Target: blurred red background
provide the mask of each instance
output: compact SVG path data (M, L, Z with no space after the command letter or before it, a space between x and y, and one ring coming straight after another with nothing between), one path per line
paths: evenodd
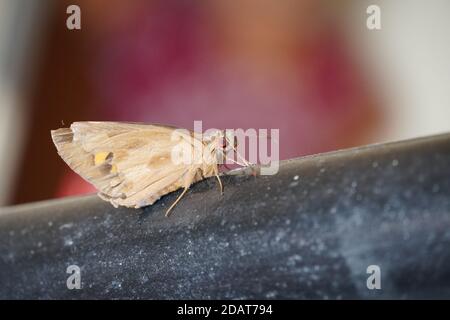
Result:
M275 128L280 130L280 157L284 159L357 145L365 143L380 123L379 104L363 70L353 58L339 23L329 15L330 6L320 1L258 1L254 0L234 1L84 1L56 1L46 21L46 31L28 99L30 121L20 162L12 204L95 191L91 186L73 173L58 156L50 138L50 130L81 120L105 120L162 123L192 129L194 120L203 120L203 128ZM68 30L65 26L68 4L78 4L82 11L82 30Z

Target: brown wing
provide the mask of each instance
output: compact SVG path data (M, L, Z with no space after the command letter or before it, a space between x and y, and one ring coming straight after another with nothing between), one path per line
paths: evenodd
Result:
M172 147L178 142L173 140L172 134L176 128L168 126L137 124L114 122L75 122L69 127L51 131L52 138L60 156L72 169L99 190L99 196L115 205L122 205L130 207L140 207L151 204L164 195L186 185L185 176L196 169L184 164L174 164L171 158ZM192 136L192 132L188 132L180 137L188 139ZM202 179L198 174L192 182ZM198 145L198 141L194 139L194 145Z

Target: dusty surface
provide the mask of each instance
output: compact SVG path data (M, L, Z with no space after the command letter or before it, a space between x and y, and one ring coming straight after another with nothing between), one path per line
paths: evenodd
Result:
M385 145L378 145L291 160L282 163L279 174L272 176L235 175L223 177L225 192L221 197L215 178L196 184L167 219L163 213L181 191L164 197L152 206L141 209L115 208L94 196L58 200L0 209L0 298L299 298L337 299L344 298L449 298L450 289L450 134L433 137ZM366 286L368 265L377 265L381 268L382 290L369 290ZM81 290L68 290L66 269L70 264L81 267Z

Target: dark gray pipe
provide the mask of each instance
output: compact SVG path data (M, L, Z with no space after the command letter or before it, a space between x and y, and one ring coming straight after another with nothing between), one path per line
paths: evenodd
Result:
M0 298L170 298L315 298L319 299L374 298L450 298L450 134L401 142L369 146L291 160L282 163L279 174L271 176L232 175L223 178L225 193L221 196L214 178L195 184L168 219L163 214L179 192L164 197L154 205L143 209L115 208L94 196L69 198L0 209ZM80 267L81 289L68 289L66 271L71 264ZM377 265L380 271L381 289L367 289L367 278L372 275L369 284L376 285ZM72 276L70 284L77 284Z

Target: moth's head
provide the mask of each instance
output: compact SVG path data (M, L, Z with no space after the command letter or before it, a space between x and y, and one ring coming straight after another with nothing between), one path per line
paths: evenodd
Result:
M203 137L203 140L209 147L212 154L214 158L216 158L218 163L223 163L225 160L227 152L228 152L236 148L237 144L237 141L233 131L227 130L215 130L211 132L207 132Z
M203 139L207 144L212 143L213 145L213 149L219 149L224 152L226 152L230 150L232 150L237 147L237 140L235 135L233 131L225 130L216 130L212 132L205 135Z

